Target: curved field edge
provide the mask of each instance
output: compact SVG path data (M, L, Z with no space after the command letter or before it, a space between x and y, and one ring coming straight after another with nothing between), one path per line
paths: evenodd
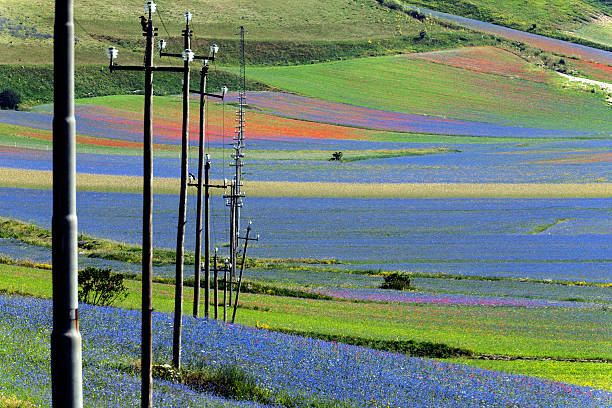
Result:
M512 341L524 341L526 346L513 351L512 342L501 341L502 347L491 345L504 337L495 334L483 341L474 341L479 335L470 327L467 335L450 335L453 325L465 325L464 319L457 319L456 314L462 310L473 319L480 315L489 326L496 319L510 319L500 324L511 327L524 325L521 317L513 316L518 311L508 307L508 316L499 313L499 308L454 307L425 305L414 307L409 306L343 302L339 301L296 299L260 294L245 293L238 311L238 322L247 326L341 343L357 345L406 354L413 350L426 352L464 352L467 344L476 352L483 349L509 353L513 356L542 356L542 350L535 352L539 344L550 352L557 346L544 339L527 341L526 333L512 335ZM477 358L454 358L451 362L518 374L531 375L551 380L606 389L604 369L611 364L597 361L587 363L550 360L545 359L531 360L481 360ZM34 268L0 264L0 295L8 294L46 298L51 298L51 271ZM373 331L355 330L358 319L377 321L387 312L399 313L398 308L416 312L420 317L422 330L399 330L398 326L391 322L374 324ZM153 286L153 300L156 311L169 313L173 311L173 285L156 282ZM140 309L140 281L126 280L129 296L118 304L121 308ZM527 310L528 319L538 327L554 316L554 312L542 310ZM332 309L339 309L339 316L344 315L344 323L333 329L328 325L334 319ZM193 291L191 287L185 287L184 310L191 310ZM436 323L440 314L449 316L450 321L444 324ZM589 367L595 368L597 376L588 380ZM564 369L560 373L546 367L555 367ZM305 319L310 319L308 326L303 326ZM449 344L438 342L443 337ZM426 315L435 316L430 322ZM562 354L553 353L558 357L564 358Z
M603 98L586 93L563 88L563 80L552 73L544 73L545 82L526 81L522 79L465 69L416 59L402 55L326 63L322 64L281 67L251 68L247 70L247 76L252 79L286 91L329 101L353 104L370 108L480 122L553 129L610 132L612 124L608 119L610 109Z
M82 98L119 94L142 94L144 85L142 74L138 72L123 71L118 74L110 72L107 65L101 65L104 61L100 60L98 65L75 65L75 98ZM22 100L21 107L29 107L53 101L53 66L40 64L35 66L6 64L0 66L0 90L11 89L18 93ZM154 77L154 94L159 95L180 94L182 89L181 84L176 75L164 72L157 72ZM212 69L207 82L209 89L217 90L223 86L234 87L239 81L239 77L227 71ZM270 88L264 85L247 81L247 87L251 90L269 90ZM193 86L197 88L201 77L199 72L192 72Z
M599 198L612 197L612 183L587 183L583 184L571 183L564 184L506 183L361 183L284 182L245 181L245 189L250 196L271 197L350 197L373 198L494 198ZM142 193L142 178L135 176L115 176L78 173L77 178L77 190L84 191L119 192ZM52 189L52 171L11 169L0 167L0 187L40 189ZM173 178L154 178L154 192L158 194L178 194L180 182ZM212 194L222 194L220 191Z
M449 359L444 361L460 364L464 364L489 370L500 371L516 374L527 375L542 378L546 378L561 382L570 382L575 384L608 390L612 392L612 364L608 363L586 363L551 361L531 361L527 360L505 361L482 360L458 358L456 359Z

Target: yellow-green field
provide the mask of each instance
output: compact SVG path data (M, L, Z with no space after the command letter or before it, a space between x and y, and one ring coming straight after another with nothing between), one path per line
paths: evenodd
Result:
M612 197L612 183L564 184L511 183L373 183L290 182L245 181L244 189L250 196L271 197L344 197L371 198L536 198L599 198ZM136 193L142 192L142 178L135 176L118 176L87 174L77 174L77 190L84 191L119 192ZM0 187L50 189L52 185L52 173L48 171L13 169L0 167ZM155 178L154 183L154 192L160 194L178 194L181 180L172 178ZM190 192L195 195L196 190L192 188ZM222 194L218 190L212 194ZM214 184L221 183L217 179Z

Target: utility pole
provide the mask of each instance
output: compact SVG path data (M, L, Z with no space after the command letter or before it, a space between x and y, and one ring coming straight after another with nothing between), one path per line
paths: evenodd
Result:
M230 189L231 190L230 201L230 228L229 232L230 236L230 247L229 245L230 255L229 288L229 303L231 306L232 300L233 278L235 274L235 269L237 254L237 242L236 238L237 234L236 223L236 208L237 204L236 197L236 178L234 178L233 182Z
M181 162L181 179L177 233L175 289L175 302L173 336L173 354L172 363L175 368L180 369L181 359L182 315L184 256L184 241L186 218L188 159L188 144L190 76L190 63L195 59L203 60L203 78L206 74L208 69L208 61L214 60L214 55L219 51L216 45L211 46L211 56L196 56L190 48L192 32L190 28L190 22L193 16L189 11L184 14L186 27L183 31L184 43L184 50L181 54L163 53L166 44L164 40L160 41L160 56L165 56L182 58L184 62L183 97L183 116ZM205 139L202 127L204 123L202 119L204 106L201 100L200 112L201 116L200 127L200 143ZM198 179L198 195L201 196L201 175ZM196 265L198 279L201 260L197 260ZM201 96L210 95L202 91ZM205 78L200 84L205 86ZM199 297L199 284L197 284L198 290ZM201 230L201 226L195 230ZM194 314L197 312L194 306ZM200 222L201 224L201 215L199 215Z
M110 60L109 71L145 71L145 82L143 160L143 225L142 248L142 317L141 362L141 408L150 408L152 399L152 277L152 263L153 191L152 187L153 177L153 134L152 130L153 76L153 71L178 72L183 72L183 68L173 67L159 67L153 66L153 46L154 38L157 34L157 28L153 27L152 15L156 10L156 5L153 1L149 1L144 5L148 16L143 25L143 34L146 38L146 45L144 65L138 66L118 66L114 62L118 55L118 50L114 47L109 47L106 52Z
M200 81L200 87L198 91L190 91L200 95L199 117L199 139L198 162L197 193L196 238L195 250L194 291L193 316L198 317L199 313L200 293L201 253L202 217L202 190L203 186L202 175L204 156L205 130L205 96L209 96L223 99L227 91L226 87L222 87L222 95L218 95L206 93L206 86L209 67L208 63L214 60L215 56L218 52L218 46L214 43L210 48L210 57L202 59L203 63ZM209 204L209 182L210 158L207 154L205 168L206 173L205 180L205 186L206 204L205 209L206 217L205 228L206 232L205 237L205 309L204 314L207 319L209 315L210 273Z
M243 157L245 120L246 94L246 65L245 42L245 31L244 26L240 26L240 73L239 96L238 127L238 137L234 146L235 150L234 156L235 162L236 191L235 192L236 198L235 211L236 215L235 224L236 246L238 233L240 229L240 224L242 201L241 186L242 188L242 175Z
M214 319L217 320L218 318L218 277L217 258L217 254L218 250L216 247L214 250L213 264L213 268L214 278L213 276L214 284L214 294L213 298L214 308Z
M240 294L243 273L245 265L246 259L246 254L248 246L248 242L252 240L253 241L259 241L259 235L256 236L256 238L250 238L250 234L252 222L249 222L246 232L245 240L244 250L243 250L241 267L240 268L240 272L237 284L236 294L233 311L232 318L232 324L236 323L235 322L236 313ZM241 237L238 238L242 239Z
M54 106L53 129L53 197L52 242L53 327L50 340L51 350L52 406L58 408L79 408L83 407L81 337L78 324L78 262L76 196L76 137L74 111L74 41L73 4L72 0L55 1L54 51Z
M205 99L206 85L209 66L205 60L203 64L201 72L200 85L199 127L198 171L197 182L197 203L196 230L194 284L193 316L198 317L199 313L200 293L201 255L202 217L202 186L203 182L202 178L205 134ZM209 270L205 270L205 301L204 316L208 319L209 311ZM206 167L206 181L208 181L208 174L210 167L210 161L207 154ZM205 254L205 258L209 257L208 249L209 240L205 238L206 244ZM206 216L206 229L208 232L208 219ZM208 208L206 208L206 214L208 217Z
M224 283L223 304L223 322L226 322L227 313L227 293L228 287L227 280L228 272L231 272L231 266L232 266L228 259L225 259L224 262L223 270L224 276Z
M183 81L183 112L182 135L180 196L179 201L179 208L177 232L175 290L175 300L173 334L173 351L172 364L176 369L180 369L181 357L183 298L184 245L184 238L186 219L186 203L187 199L186 195L187 185L189 140L188 141L189 111L190 62L193 60L193 53L190 48L190 44L192 33L189 25L192 15L188 12L184 14L186 23L186 27L183 32L184 40L184 50L181 56L184 60Z
M210 156L206 153L206 161L204 167L204 181L203 186L201 180L201 172L199 172L197 185L198 187L198 196L196 226L196 251L195 256L196 268L194 276L194 317L198 316L199 307L195 307L200 301L200 272L201 266L198 268L201 263L201 236L202 230L201 226L202 208L202 187L204 187L204 214L205 222L204 221L205 240L205 317L209 318L210 286L210 188L217 188L226 189L228 184L226 179L223 185L216 185L210 184ZM227 88L223 87L223 95L225 95ZM215 254L217 250L215 247ZM199 168L201 169L201 163Z

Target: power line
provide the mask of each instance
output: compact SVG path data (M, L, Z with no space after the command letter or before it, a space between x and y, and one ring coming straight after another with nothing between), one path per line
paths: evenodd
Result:
M76 18L73 18L74 21L79 28L88 36L95 40L98 40L84 28Z
M159 17L163 27L169 39L171 36L168 31L165 24L164 20L163 20L161 11L159 5L158 5L157 9L157 13Z

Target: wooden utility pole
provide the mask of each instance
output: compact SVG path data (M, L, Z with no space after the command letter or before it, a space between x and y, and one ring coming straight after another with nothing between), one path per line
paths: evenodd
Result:
M182 129L181 170L179 206L177 233L176 258L175 291L175 300L173 334L173 351L172 364L176 369L180 369L181 361L181 356L183 300L184 245L184 239L186 219L186 203L187 199L186 194L187 189L188 159L189 142L188 138L189 130L189 93L190 63L193 56L190 49L190 42L192 34L189 24L191 17L191 13L185 13L186 27L183 32L184 40L184 51L182 55L184 60L183 81L183 118ZM191 59L188 57L191 52Z
M237 284L236 295L233 309L232 320L232 324L235 323L235 319L241 288L242 278L246 260L246 255L249 241L253 240L254 241L259 241L259 235L255 238L250 238L251 224L250 221L246 231L244 250L243 250L241 267L240 268L240 272ZM242 239L241 237L238 238Z
M118 52L116 48L111 47L107 50L107 54L110 59L109 71L145 71L145 88L143 140L143 221L142 244L142 320L141 343L141 408L150 408L152 404L152 286L152 263L153 193L152 185L153 181L153 133L152 116L153 94L153 71L176 72L183 72L183 68L173 67L159 67L153 66L153 58L154 38L157 34L157 28L153 27L152 20L152 14L157 10L154 1L149 1L144 5L149 15L143 28L143 34L146 38L144 65L136 66L119 66L114 63L114 59L117 58Z
M224 262L223 273L224 271L224 276L223 283L224 281L223 303L223 321L226 322L227 318L226 320L227 314L226 315L227 308L227 291L228 287L227 280L228 271L232 270L231 269L231 265L227 259Z
M206 161L204 164L205 120L205 96L209 96L223 99L227 91L227 87L223 87L221 95L212 94L206 92L206 86L209 67L208 63L214 60L215 56L218 51L218 45L212 45L210 48L210 55L208 58L198 57L203 59L203 66L201 71L200 90L191 92L200 94L200 106L198 166L197 189L196 239L195 250L194 291L194 297L193 314L196 318L199 314L200 293L201 254L202 218L202 196L204 187L205 201L205 307L204 313L207 319L209 315L210 273L210 238L209 199L209 187L218 187L225 188L225 186L210 186L209 182L210 160L209 155L206 155ZM202 172L204 166L205 176L204 185L202 181Z
M198 166L197 187L197 202L196 231L194 281L194 290L193 315L197 318L199 314L200 292L200 287L201 281L200 277L201 269L201 248L202 226L202 198L204 149L205 137L205 97L207 77L209 66L205 63L202 68L200 82L199 131ZM204 316L207 318L209 314L209 292L208 288L209 284L209 271L205 271L205 301ZM206 162L207 169L211 168L208 159ZM208 248L205 251L205 257L209 257ZM208 207L205 212L208 213ZM205 229L208 230L208 224Z
M214 304L214 319L217 320L218 318L218 279L217 256L217 249L216 247L214 251L213 264L213 270L214 278L213 276L214 284L213 302Z

